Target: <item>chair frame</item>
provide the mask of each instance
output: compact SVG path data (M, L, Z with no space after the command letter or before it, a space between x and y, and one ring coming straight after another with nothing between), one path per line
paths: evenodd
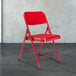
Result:
M26 21L25 19L27 29L25 35L22 46L18 60L20 60L21 56L23 51L25 50L32 49L33 48L37 62L39 69L41 69L40 65L39 58L42 57L52 54L56 54L58 58L59 62L61 62L58 52L58 51L55 44L54 40L52 40L54 47L56 52L49 53L44 55L40 55L42 47L43 47L43 43L44 43L43 41L42 44L39 46L34 46L34 45L31 33L30 34L30 30ZM24 49L24 46L27 35L29 35L30 39L31 39L32 47L26 48ZM49 34L52 34L49 26L48 21L46 21L47 25L47 29L46 29L45 33L46 35L48 31ZM37 55L35 47L40 47L39 52ZM47 19L46 18L46 20L47 20Z

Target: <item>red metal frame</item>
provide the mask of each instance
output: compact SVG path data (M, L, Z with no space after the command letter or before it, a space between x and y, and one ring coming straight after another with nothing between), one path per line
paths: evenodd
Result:
M56 53L60 63L61 61L57 50L54 40L58 39L60 38L55 38L55 36L52 40L51 38L53 35L51 32L48 22L44 13L40 11L38 12L26 12L24 13L24 17L26 24L27 29L23 42L22 46L18 60L20 60L21 56L23 51L28 49L32 49L33 48L37 62L37 63L39 67L40 70L41 66L40 68L39 58L42 57L52 54L55 54ZM34 46L33 40L34 41L33 37L30 32L28 25L32 25L43 24L43 23L47 23L47 28L44 35L48 36L47 35L47 31L49 33L50 37L49 36L50 41L53 41L54 49L55 47L56 52L54 52L43 55L38 56L36 52L35 47L40 47L39 52L40 55L41 51L44 41L45 43L46 41L47 40L43 41L40 40L40 42L42 42L41 46ZM24 46L25 40L27 40L27 36L28 35L30 39L28 39L29 40L31 41L32 45L33 46L29 48L25 48L24 50ZM46 40L46 37L45 38ZM38 39L38 41L39 41L39 40Z

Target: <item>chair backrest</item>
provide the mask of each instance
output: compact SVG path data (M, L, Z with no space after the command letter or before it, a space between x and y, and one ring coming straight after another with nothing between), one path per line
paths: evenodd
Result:
M47 20L45 14L41 11L37 11L39 12L24 12L24 18L27 25L35 25L40 24L47 23Z
M45 14L41 11L36 11L38 12L24 12L24 18L27 28L27 30L31 36L30 30L28 26L29 25L35 25L42 24L46 23L47 25L47 27L46 32L48 30L49 33L52 34L50 28Z

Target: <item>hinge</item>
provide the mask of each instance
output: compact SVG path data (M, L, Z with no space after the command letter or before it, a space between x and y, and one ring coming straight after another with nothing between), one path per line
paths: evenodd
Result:
M26 31L28 32L28 28Z
M47 29L48 31L48 26Z

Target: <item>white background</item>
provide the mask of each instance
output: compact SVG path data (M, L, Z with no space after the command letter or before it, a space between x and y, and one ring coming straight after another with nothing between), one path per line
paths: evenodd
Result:
M3 0L3 42L6 43L22 43L23 41L24 35L26 30L25 23L23 17L23 13L27 11L38 11L38 10L42 11L46 14L48 21L50 25L51 30L52 28L52 33L58 34L61 35L61 39L56 41L56 42L61 43L76 43L76 0ZM42 28L42 31L41 32L45 31L44 30L43 26L40 27ZM36 29L38 30L36 31L40 31L41 29ZM31 30L35 32L36 30L33 30L33 29Z

